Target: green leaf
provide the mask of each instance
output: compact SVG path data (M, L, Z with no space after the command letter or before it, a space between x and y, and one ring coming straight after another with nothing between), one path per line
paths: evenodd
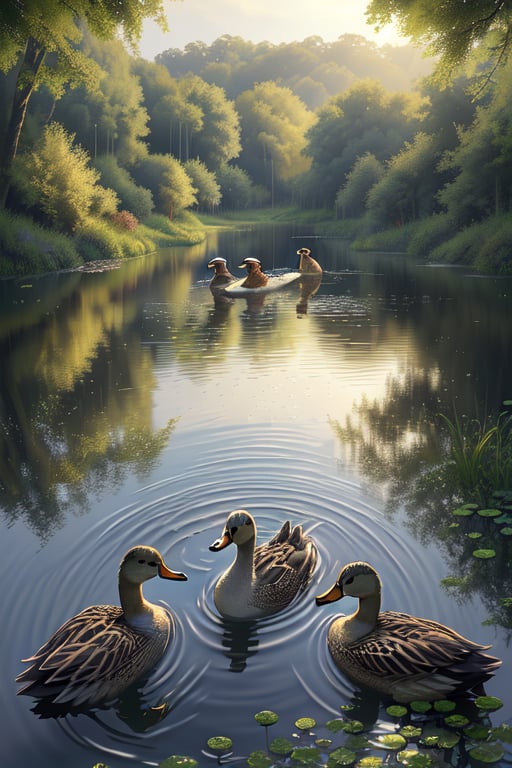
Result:
M456 706L455 702L448 700L439 700L434 702L434 708L437 712L444 713L450 712L454 710Z
M484 725L477 723L472 723L466 728L464 728L464 732L465 736L473 740L486 740L488 737L490 732L489 728Z
M303 717L296 720L295 725L298 729L303 730L310 730L316 726L316 721L312 718L307 717Z
M491 508L487 509L482 509L478 510L478 515L482 517L497 517L501 515L502 514L501 510L494 508Z
M501 528L499 532L500 532L501 535L508 536L512 536L512 527L506 526L508 527Z
M479 549L472 552L473 556L479 559L488 559L495 558L496 554L495 550L491 549Z
M392 717L399 718L405 716L408 711L407 707L400 705L391 705L386 708L386 713Z
M484 763L492 763L497 762L502 759L505 753L501 744L495 742L493 743L488 743L480 744L469 750L470 757Z
M455 509L454 509L452 513L453 515L460 516L468 516L472 515L474 510L467 507L459 507Z
M194 768L198 765L197 761L190 757L173 755L163 761L159 763L159 768Z
M358 720L349 720L344 722L343 729L346 733L350 733L354 734L359 733L364 730L364 726L362 722Z
M488 711L494 711L501 708L503 704L502 700L496 697L490 696L480 696L475 699L475 705L480 709Z
M417 713L426 713L432 708L432 704L430 702L419 700L410 702L410 706L411 710Z
M383 763L383 759L375 756L368 756L361 758L358 762L358 768L379 768Z
M275 712L268 710L263 710L254 715L254 719L262 726L269 726L274 724L278 722L279 716Z
M345 730L345 721L338 718L331 720L326 723L326 728L330 731L334 733Z
M453 748L460 740L460 736L455 732L449 732L443 731L438 740L438 746L442 748L449 749Z
M319 749L314 747L301 747L293 750L291 757L295 760L304 764L309 765L314 765L320 761L321 754Z
M403 749L406 745L406 739L399 734L393 734L389 733L378 737L377 740L378 744L386 749L395 750Z
M336 749L329 755L327 763L327 768L337 768L337 766L347 766L353 764L357 758L357 754L354 752L344 747L341 747Z
M506 724L508 723L504 723L499 726L491 729L491 732L494 738L498 739L502 742L509 744L512 744L512 725Z
M273 764L273 760L263 751L259 750L251 753L247 759L247 765L251 768L270 768Z
M216 736L208 739L207 744L210 749L217 751L227 751L231 749L233 745L232 739L228 737L222 736Z
M467 725L470 721L466 716L458 714L454 714L446 717L444 720L445 723L448 727L461 728Z
M422 733L422 728L411 725L406 725L400 729L399 733L404 736L407 740L411 740L414 738L419 738Z
M397 761L412 768L426 768L432 764L432 758L428 755L415 750L405 750L397 753Z
M477 539L481 538L483 534L479 532L469 532L471 533L467 533L466 536L471 539Z
M276 754L283 755L287 755L291 753L293 749L293 744L289 740L285 738L280 737L273 740L270 744L270 750Z

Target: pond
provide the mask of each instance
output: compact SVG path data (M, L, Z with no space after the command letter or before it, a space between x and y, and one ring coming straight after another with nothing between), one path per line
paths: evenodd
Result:
M512 280L480 277L462 268L419 265L399 254L354 254L339 239L315 238L291 227L260 227L234 232L212 231L203 246L169 249L108 271L76 272L3 282L0 286L1 399L2 449L0 474L2 614L2 763L12 768L107 765L111 768L157 764L171 755L190 755L203 767L216 762L203 753L211 736L230 736L235 757L266 749L266 738L284 737L303 747L327 734L337 746L345 741L323 728L349 706L374 740L397 727L379 698L360 691L334 668L326 648L327 627L335 615L355 609L353 598L318 608L313 597L332 585L341 565L357 558L375 565L383 580L383 607L435 619L486 645L505 662L485 691L503 700L503 708L489 716L492 726L512 722L510 625L498 606L511 595L509 543L505 541L500 565L475 560L448 519L442 493L432 487L424 507L411 505L410 491L428 457L428 436L440 413L476 416L499 412L503 400L512 397ZM117 571L123 553L137 543L159 548L170 568L188 573L188 582L149 581L143 586L146 598L170 606L176 625L176 638L148 680L109 708L63 718L38 717L31 697L16 695L15 676L24 668L20 661L36 650L64 620L91 604L118 604ZM300 524L317 542L319 561L308 590L284 612L252 624L232 624L220 618L213 602L214 582L234 557L234 547L212 553L208 546L220 536L228 512L240 508L250 510L258 524L258 541L265 541L287 519ZM246 255L258 255L267 270L296 267L298 247L308 245L325 271L315 295L301 297L296 284L252 306L243 299L215 308L208 286L210 257L225 255L232 272ZM261 710L275 710L280 721L267 732L253 718ZM442 580L463 575L472 590L446 589ZM294 725L298 717L312 717L318 725L303 732Z

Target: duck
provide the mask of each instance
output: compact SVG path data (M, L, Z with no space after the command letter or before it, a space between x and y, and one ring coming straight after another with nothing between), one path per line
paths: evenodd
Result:
M432 701L471 691L476 695L484 694L483 683L492 677L495 671L501 664L501 660L485 653L491 646L476 644L451 628L435 621L395 611L380 611L382 586L380 576L373 566L365 562L351 562L342 568L334 585L316 598L316 604L322 606L347 596L358 598L358 608L353 614L336 618L329 626L327 640L329 652L340 671L357 683L392 697L397 703L407 703L416 700Z
M142 583L155 577L182 581L187 580L186 574L169 570L160 552L152 547L140 545L128 550L121 561L118 573L120 605L94 605L86 608L65 622L31 657L21 661L31 665L16 677L16 682L25 684L17 694L30 695L51 705L61 705L69 710L88 708L114 700L128 687L151 669L162 656L173 634L174 623L167 610L144 599L142 592Z
M301 525L291 526L290 521L286 521L275 535L266 543L256 545L257 529L254 517L247 510L235 510L229 514L221 537L208 548L215 553L234 543L237 548L236 558L219 578L214 589L214 603L219 613L225 618L239 620L253 620L273 614L287 607L298 594L306 588L316 565L317 549L311 537L303 532Z

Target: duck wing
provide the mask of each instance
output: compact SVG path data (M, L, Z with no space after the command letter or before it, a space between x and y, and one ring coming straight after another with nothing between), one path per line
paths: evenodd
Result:
M417 618L404 613L387 611L380 614L377 624L374 630L350 646L350 652L357 661L376 677L398 678L429 674L438 671L461 678L468 675L482 678L483 667L489 664L494 668L502 662L484 653L490 646L483 646L469 640L450 628L431 620Z

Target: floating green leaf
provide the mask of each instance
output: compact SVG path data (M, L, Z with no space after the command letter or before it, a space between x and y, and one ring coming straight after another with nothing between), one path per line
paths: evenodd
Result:
M367 756L359 760L357 764L358 768L379 768L382 766L383 762L382 758L377 757L373 756Z
M263 751L259 750L251 753L247 759L247 765L251 768L270 768L273 764L273 760Z
M356 753L344 747L341 747L336 749L329 755L327 763L327 768L336 768L339 766L347 766L353 764L357 757Z
M506 536L512 536L512 527L506 526L508 527L501 528L499 532L503 535Z
M326 749L332 745L332 739L326 738L318 738L313 742L320 748Z
M276 754L283 755L290 754L293 749L293 744L289 740L285 738L280 737L273 740L270 744L270 750Z
M495 742L493 743L488 743L480 744L469 750L470 757L484 763L492 763L497 762L503 758L504 754L504 750L501 744Z
M464 728L464 732L465 736L473 740L484 740L488 738L489 734L489 728L484 725L477 723L472 723L466 728Z
M197 761L192 758L185 756L180 756L174 755L169 757L162 762L159 763L159 768L194 768L198 765Z
M432 764L432 759L428 754L421 753L416 750L405 750L397 753L397 761L412 768L426 768Z
M445 724L449 727L457 728L461 728L467 725L470 721L466 716L458 714L448 715L444 720Z
M437 712L444 713L450 712L454 710L456 706L455 702L448 700L443 699L434 702L434 708Z
M295 725L298 729L303 730L310 730L316 726L316 721L312 718L307 717L303 717L296 720Z
M504 723L499 726L491 729L491 732L494 738L498 739L503 742L508 744L512 744L512 725L506 724L508 723Z
M343 711L349 711L354 709L354 705L352 704L344 704L340 706L340 710Z
M362 722L354 719L355 720L348 720L344 722L343 726L343 730L347 733L353 733L351 734L359 733L364 730L364 726Z
M404 737L399 734L392 734L391 733L377 737L377 741L379 745L387 749L393 750L397 750L402 749L406 746L406 741Z
M369 747L369 742L366 736L359 734L351 735L346 739L345 746L350 749L354 751L360 751Z
M345 730L345 726L346 722L338 718L331 720L326 723L326 728L330 731L334 733Z
M386 711L389 716L399 718L405 716L408 712L407 708L401 705L391 705L386 708Z
M417 713L425 713L429 711L432 707L431 703L427 701L419 700L411 701L409 706L410 706L411 710Z
M207 744L210 749L217 751L227 751L231 749L233 745L232 739L228 737L222 736L216 736L208 739Z
M420 740L421 744L427 747L435 747L438 745L439 739L439 735L426 735L428 736L423 736Z
M464 507L459 507L453 510L453 514L457 516L468 516L472 515L474 510L470 508L463 506Z
M269 726L274 724L278 722L279 716L275 712L268 710L263 710L254 715L254 719L262 726Z
M320 749L313 747L301 747L293 750L291 757L301 763L308 765L313 765L319 762L321 756Z
M483 534L479 532L471 532L466 534L467 538L473 539L477 539L481 538Z
M478 510L478 515L482 517L497 517L501 515L501 510L494 508L490 508L488 509L482 509Z
M480 550L476 550L472 553L474 557L481 559L488 559L493 558L497 555L496 554L495 550L491 549L478 549Z
M400 729L399 733L403 736L408 740L411 740L415 738L419 738L422 732L422 728L411 725L406 725Z
M496 524L505 524L512 523L512 517L508 514L503 514L498 517L494 518L493 522Z
M488 711L494 711L501 708L503 704L502 700L496 697L490 696L480 696L475 699L475 705L480 709Z
M449 732L443 731L438 740L438 746L442 748L449 749L453 748L460 740L460 736L455 732Z

